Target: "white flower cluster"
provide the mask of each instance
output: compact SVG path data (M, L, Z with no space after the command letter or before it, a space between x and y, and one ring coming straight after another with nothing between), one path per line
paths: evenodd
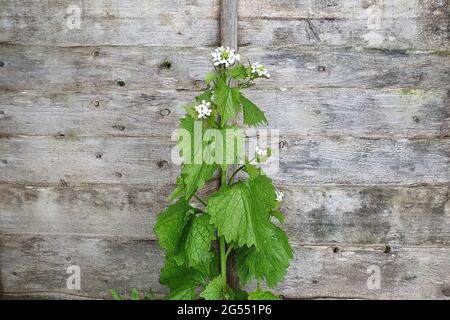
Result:
M270 75L268 71L263 65L258 62L256 62L252 64L251 69L251 73L256 74L260 77L264 76L268 78L270 77Z
M199 120L200 119L204 119L210 116L212 111L211 107L210 109L211 103L209 102L204 101L206 100L202 100L201 104L196 106L195 107L196 112L197 110Z
M281 202L283 201L284 196L285 196L283 192L279 191L275 191L276 195L276 201Z
M263 149L258 146L256 146L255 151L255 152L258 157L262 157L267 156L267 149Z
M224 67L229 67L229 66L234 64L236 61L240 61L240 55L235 53L235 50L228 47L224 48L222 45L221 47L217 48L212 54L214 65L217 66L222 64L226 66Z

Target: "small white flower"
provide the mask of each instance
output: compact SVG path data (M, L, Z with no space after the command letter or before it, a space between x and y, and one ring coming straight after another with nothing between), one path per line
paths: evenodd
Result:
M197 110L199 120L200 119L204 119L210 116L212 111L210 107L211 105L211 103L204 100L202 100L201 104L196 106L195 107L196 112Z
M256 155L259 157L267 156L267 150L265 149L263 149L258 146L256 146L255 151Z
M270 77L270 75L268 71L263 65L258 62L256 62L252 64L251 69L251 73L257 74L260 77L264 76L268 78Z
M235 50L228 47L225 48L222 46L218 48L212 53L213 61L215 66L221 65L221 64L226 66L224 67L229 67L229 66L234 64L236 61L240 61L240 55L235 53Z
M281 202L283 201L284 196L285 196L283 192L279 191L275 191L276 195L276 201Z

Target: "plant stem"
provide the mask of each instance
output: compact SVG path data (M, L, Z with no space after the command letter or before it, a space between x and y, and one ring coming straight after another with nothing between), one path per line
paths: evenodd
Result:
M235 175L241 170L245 168L245 165L240 166L235 172L234 170L234 172L231 176L228 182L228 184L232 184L230 183L232 182Z
M226 263L227 259L226 250L226 245L224 237L223 236L219 238L219 249L220 253L221 269L221 275L223 279L223 281L224 287L227 283L227 272ZM221 186L226 186L227 184L227 176L228 166L224 167L226 168L222 168L221 175Z
M235 175L240 171L245 168L245 165L240 166L235 172L234 171L230 178L228 182L228 184L232 184L231 183ZM256 157L254 157L248 162L250 163L256 159Z
M230 244L228 247L227 251L226 252L226 259L228 257L231 252L233 248L234 247Z
M223 236L219 238L219 248L220 252L221 268L221 275L223 279L223 283L225 286L227 282L227 278L226 261L227 260L226 253L226 246L224 237Z
M194 193L194 198L198 200L202 205L206 207L207 205L207 203L197 195L195 194Z

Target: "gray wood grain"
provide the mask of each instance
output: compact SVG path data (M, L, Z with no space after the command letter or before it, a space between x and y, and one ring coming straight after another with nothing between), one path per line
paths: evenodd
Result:
M220 13L221 17L220 21L221 23L221 45L230 47L236 50L238 49L238 43L237 39L238 33L238 0L222 0Z
M446 89L423 90L395 89L382 90L326 88L322 89L248 90L243 92L266 112L270 128L277 128L284 135L336 135L345 134L357 136L406 137L445 136L449 133L449 95ZM115 89L100 92L88 90L68 92L32 90L19 91L3 91L0 106L0 135L6 136L27 135L55 135L59 133L74 135L160 136L169 136L185 113L183 106L191 102L198 93L190 91L142 90L128 91L119 94Z
M334 246L300 246L294 245L294 259L284 281L276 291L287 297L298 298L340 298L347 299L351 298L372 299L450 299L444 293L445 284L449 282L450 268L448 262L450 257L448 247L412 247L394 246L390 247L390 251L386 253L386 247L368 246L369 247L340 246L337 251ZM377 290L371 290L367 288L368 272L368 266L379 266L381 273L381 288Z
M88 183L138 184L155 183L173 183L180 170L171 160L171 149L174 144L168 137L79 137L58 135L54 137L12 137L1 140L0 149L1 160L0 181L12 183L51 183L77 185ZM448 164L450 145L450 138L432 139L409 139L354 138L346 136L326 137L281 137L283 147L280 152L280 163L278 171L271 171L274 180L280 183L296 185L351 184L363 185L386 184L404 185L417 184L439 184L448 183L450 171Z
M283 210L286 216L285 226L295 251L295 259L284 281L276 290L287 298L448 299L450 248L449 161L450 151L449 124L450 50L448 1L419 0L405 1L310 0L170 1L155 0L37 1L1 0L0 10L0 297L9 298L67 298L71 299L110 298L108 289L152 288L161 295L167 290L157 282L163 258L152 231L157 213L164 209L180 169L170 161L170 134L184 112L181 107L205 87L203 76L212 69L210 53L219 43L240 48L241 58L264 63L272 75L269 81L259 81L256 88L246 92L267 114L271 128L281 129L280 170L272 175L277 188L286 194ZM82 273L82 291L66 290L67 266L80 265ZM369 290L366 285L368 265L381 267L382 290ZM72 14L66 11L69 5L81 7L81 29L71 30L66 25ZM217 180L206 186L205 195L217 189Z
M241 45L262 46L290 46L294 44L308 45L315 44L357 46L388 49L416 49L449 51L450 46L448 31L449 18L448 13L449 8L447 1L372 1L368 2L358 1L269 1L266 0L253 1L240 1L239 39Z
M257 83L258 88L283 88L306 87L310 88L323 87L365 88L441 88L449 85L450 55L432 54L420 52L392 51L344 47L327 47L319 46L305 46L262 48L245 47L241 49L241 54L253 61L258 61L266 65L271 75L270 81L261 81Z
M419 139L415 140L397 139L392 140L365 138L357 139L344 136L324 140L316 139L294 139L285 138L284 143L285 149L280 154L280 167L274 180L292 184L346 184L350 185L397 184L422 184L447 183L450 175L450 168L448 164L450 148L450 139L446 138L438 139Z
M75 236L25 235L3 235L2 240L1 263L4 282L5 298L27 297L42 298L109 298L108 289L120 289L124 290L135 287L143 291L150 287L159 294L166 292L157 280L162 258L162 253L153 241L135 240L114 237L104 238ZM416 299L447 298L443 292L443 285L449 281L449 270L450 249L443 247L413 247L393 246L387 254L385 246L370 246L364 247L340 246L338 251L332 246L300 246L294 243L295 260L288 272L285 280L275 291L289 298L381 298L398 299L403 298ZM71 291L66 289L66 268L71 265L78 265L81 270L81 291ZM381 290L368 290L367 285L367 268L371 265L378 265L381 271Z
M167 42L174 46L188 46L217 45L219 41L219 1L145 1L141 0L131 3L120 1L101 0L77 2L64 1L50 2L22 1L18 2L4 1L0 13L3 31L0 35L0 41L12 43L67 46L90 45L160 45L162 41ZM299 2L295 1L260 1L239 1L239 36L241 44L250 44L256 46L322 43L334 45L352 45L395 49L399 48L449 50L449 40L447 32L448 19L448 6L446 2L426 1L375 1L368 3L357 1L334 1L330 2L316 1ZM81 29L70 30L67 26L71 13L65 13L70 4L79 5L81 12Z
M64 236L39 235L35 236L19 235L3 235L0 255L2 278L4 289L4 298L30 296L49 298L55 292L57 298L110 298L109 289L128 290L135 287L146 291L150 287L157 292L165 292L165 288L158 283L159 271L163 261L163 253L154 242L120 238L84 237L80 235ZM68 276L66 268L72 265L80 266L81 275L81 290L68 290L66 284Z
M320 243L384 244L411 245L450 245L450 205L447 186L427 187L301 187L285 185L276 185L286 196L281 211L286 215L286 221L283 225L292 241L311 244ZM156 239L152 230L159 212L163 211L169 202L168 197L174 188L173 184L163 185L133 186L127 187L119 186L96 185L75 187L31 186L3 185L0 189L0 230L3 234L56 235L115 236L136 239ZM209 185L204 191L208 193L214 191L214 185Z
M64 92L70 92L86 88L94 90L100 95L102 88L115 88L118 94L122 94L130 90L141 89L149 90L153 88L186 89L198 89L203 85L199 82L212 67L210 56L211 48L187 48L183 50L175 50L171 47L137 47L132 50L126 46L90 47L85 46L69 48L7 45L1 45L0 50L0 55L4 64L0 78L0 87L12 90L22 90L28 88L52 89Z
M98 90L99 95L105 89L115 88L119 94L132 90L169 89L183 90L204 88L203 80L206 73L212 69L212 63L209 59L213 48L193 48L182 50L175 50L169 47L137 47L132 50L125 46L85 47L66 48L11 45L1 45L0 52L4 66L0 75L0 88L11 90L40 89L50 89L70 92L87 88ZM303 88L334 87L357 88L445 88L450 85L450 56L415 52L388 52L380 50L355 49L343 47L308 46L308 47L274 48L244 48L240 50L244 62L247 56L251 61L258 61L267 65L272 76L270 81L258 81L257 88Z
M209 45L217 45L219 41L219 1L202 0L198 1L154 0L121 1L117 0L94 0L74 1L65 0L61 1L3 1L0 10L0 18L1 24L0 41L19 44L69 46L104 45L146 45L159 46L163 43L173 46L186 46L191 47ZM80 10L80 28L70 28L74 13L69 6L77 5Z

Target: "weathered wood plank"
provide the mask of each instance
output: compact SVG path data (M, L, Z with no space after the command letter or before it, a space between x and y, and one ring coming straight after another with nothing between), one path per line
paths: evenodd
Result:
M240 1L239 13L240 15L239 28L240 44L255 46L290 46L294 44L306 45L315 44L357 46L392 49L450 50L450 44L448 30L449 20L449 9L447 1L369 1L272 1L262 0L260 1Z
M29 91L5 91L1 93L2 97L0 104L0 135L55 135L59 133L70 135L88 135L149 136L170 136L173 130L178 127L179 120L185 113L183 106L193 101L198 92L186 91L171 91L149 90L127 91L119 93L114 90L87 90L87 92L43 92L39 90L31 90Z
M304 244L325 243L383 244L422 245L450 245L450 202L448 196L448 187L301 187L277 185L286 195L282 210L287 219L283 226L287 231L291 240ZM61 187L39 186L21 186L5 185L0 188L0 231L5 234L113 236L155 240L152 230L159 212L163 211L169 202L168 197L175 186L169 184L137 187L108 186ZM213 186L209 186L205 192L213 191Z
M76 236L35 236L7 235L2 238L1 267L5 298L25 295L32 297L33 291L37 291L36 297L60 297L65 293L77 294L82 297L109 298L108 289L126 289L137 287L143 291L150 287L159 294L166 291L157 281L162 259L162 254L154 242L114 238L91 238ZM316 297L353 298L428 299L432 298L443 299L447 298L443 293L443 283L450 281L449 248L427 247L392 247L388 254L384 247L364 247L342 246L336 254L331 246L302 246L294 245L295 259L289 270L285 280L276 291L288 298L307 298ZM78 265L81 270L81 291L71 291L66 289L66 268L70 265ZM367 289L367 268L371 265L378 265L381 271L381 290L371 290Z
M362 187L301 187L277 185L286 195L282 210L285 214L286 220L283 226L293 241L312 244L317 243L394 244L411 245L450 244L450 202L448 194L449 190L448 186L438 187Z
M450 281L450 266L448 262L450 258L450 248L422 247L393 247L387 254L385 247L362 247L344 246L337 250L333 247L319 246L295 246L294 251L295 257L283 283L275 291L292 298L357 298L380 299L450 299L444 293L444 285ZM381 272L381 288L377 290L368 290L367 281L370 275L367 268L374 265L379 267Z
M175 50L169 47L137 47L130 51L129 47L81 47L69 48L3 45L0 48L0 55L4 65L0 74L0 88L12 90L38 89L47 90L74 91L83 89L116 89L118 95L130 90L146 89L198 89L204 87L203 77L212 67L210 56L211 48L187 48L183 50ZM406 87L429 88L442 88L450 85L450 56L434 54L399 52L388 52L380 50L357 50L341 47L332 48L324 47L265 48L244 48L240 51L243 56L266 64L272 73L271 81L259 81L258 88L284 88L295 87L306 88L329 87L375 88L401 88Z
M416 140L398 139L376 139L366 138L358 139L343 136L329 139L285 139L283 144L286 150L280 152L280 167L274 180L290 184L360 184L364 185L383 184L421 184L448 183L450 175L449 159L450 151L450 139L446 138L440 139L420 139Z
M171 161L171 149L174 144L168 137L154 137L150 138L138 137L74 137L70 136L40 137L24 137L2 138L0 146L0 182L34 183L59 183L73 185L88 183L138 184L157 183L173 183L180 169ZM378 139L367 138L359 139L346 136L336 137L312 137L308 138L284 137L281 146L279 171L269 168L274 180L280 183L297 185L352 184L372 185L379 184L407 185L412 184L437 184L448 183L450 175L449 159L450 139Z
M197 46L218 44L219 32L219 1L147 1L141 0L131 3L120 1L102 0L100 1L64 1L50 2L22 1L18 2L4 1L0 11L3 31L0 35L0 41L19 44L57 45L61 46L94 45L160 45L162 40L174 46ZM444 2L414 0L406 2L388 1L373 1L369 3L357 1L310 1L306 2L290 1L239 1L239 36L242 44L250 44L256 46L302 44L309 44L317 42L335 45L359 45L384 48L436 49L449 50L448 23L448 4ZM66 24L71 21L72 11L66 12L70 4L79 6L81 15L81 24L79 29L69 29Z
M62 185L67 185L102 182L120 184L162 182L173 182L179 170L178 166L173 165L170 155L173 144L168 137L160 138L123 138L113 139L105 137L93 138L88 137L56 136L54 137L21 137L1 140L0 151L3 160L0 180L12 182L27 181L60 183Z
M75 47L67 48L5 45L1 45L0 54L5 65L0 76L0 87L13 90L20 90L28 88L55 89L65 92L70 92L86 88L97 90L103 88L116 88L118 94L122 94L130 90L160 88L181 89L198 89L200 85L197 80L202 80L204 75L213 67L209 59L211 48L186 48L182 50L175 50L170 47L137 47L132 50L127 46L107 47Z
M44 291L51 290L66 294L72 299L76 299L77 295L84 297L98 298L99 297L110 298L109 289L121 289L128 290L134 287L145 290L151 287L157 292L162 292L166 291L158 282L160 268L163 262L163 253L154 242L116 238L90 238L77 235L69 236L52 236L44 235L30 236L2 235L1 241L2 249L0 253L1 273L5 299L10 294L22 296L27 294L27 291ZM80 267L81 275L81 290L67 290L66 283L69 274L65 273L70 265L76 265Z
M357 0L312 0L306 1L284 0L241 0L239 3L239 15L241 20L250 17L272 18L283 17L291 19L296 19L308 17L318 19L318 18L331 19L357 19L360 15L368 14L367 10L371 8L381 8L384 18L420 17L424 10L446 10L447 6L446 1L419 0L399 1L392 1L376 0L365 2Z
M238 0L227 0L225 1L221 1L221 36L221 45L230 47L236 50L238 49L238 43L237 39L238 35Z
M168 43L172 46L194 46L217 45L219 41L219 0L182 1L176 0L154 0L120 1L116 0L52 1L27 1L2 1L0 8L0 24L2 28L0 35L0 42L21 44L71 46L102 45L148 45L159 46L163 43ZM74 26L73 19L78 12L70 8L74 7L80 11L79 28Z
M381 136L400 136L407 137L431 135L447 135L450 121L450 98L449 91L432 90L386 89L379 90L327 88L318 89L254 90L248 91L247 95L266 112L269 123L269 127L279 129L281 134L302 136L307 135L328 135Z
M337 135L344 134L357 136L414 137L447 135L450 120L449 111L449 96L447 90L387 90L335 89L302 89L281 91L277 90L250 90L245 93L265 111L271 128L279 129L284 135ZM1 93L2 97L0 104L0 135L54 135L61 133L72 135L169 136L178 125L178 120L185 112L182 106L193 101L196 92L149 90L127 91L121 94L113 90L106 91L68 92L43 92L39 90L7 91Z
M248 57L251 61L259 61L267 66L271 74L270 81L261 81L257 84L258 88L321 87L372 88L398 88L407 87L428 88L432 87L441 88L449 85L450 77L450 55L430 54L417 52L376 50L368 49L358 49L342 47L328 48L320 46L302 47L262 48L242 48L241 53L244 57Z
M172 185L156 185L145 187L97 186L70 187L19 186L5 185L0 188L0 213L1 234L27 234L38 235L42 234L65 235L108 236L128 237L139 239L156 239L152 230L159 212L164 210L171 192L176 187Z

